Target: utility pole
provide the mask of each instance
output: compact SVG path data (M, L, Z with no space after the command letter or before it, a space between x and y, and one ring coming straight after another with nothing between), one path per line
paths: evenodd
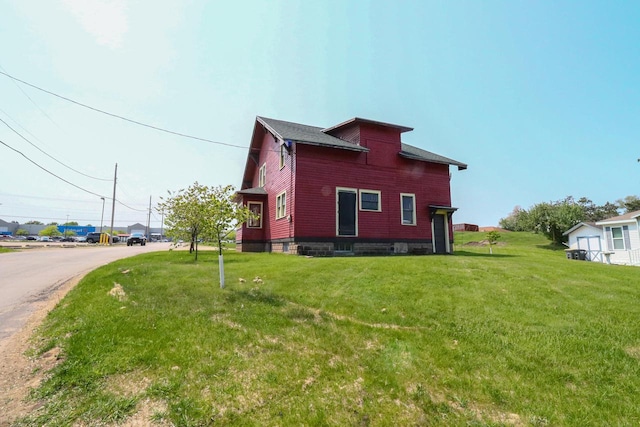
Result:
M151 241L150 228L151 209L152 197L151 195L150 197L149 206L148 217L146 233L147 241Z
M105 205L105 198L103 197L101 197L102 201L102 211L100 227L100 234L102 234L103 228L104 209Z
M113 233L114 221L115 209L116 193L117 171L117 162L115 165L114 179L113 188L112 210L111 217L111 223L110 232L109 245L113 244Z

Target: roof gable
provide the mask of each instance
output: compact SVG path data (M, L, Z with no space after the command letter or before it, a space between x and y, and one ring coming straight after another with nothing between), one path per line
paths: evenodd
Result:
M289 140L295 141L299 143L351 150L365 152L369 151L367 148L354 144L324 133L322 128L306 125L261 117L257 117L257 121L264 125L270 132L284 141Z
M573 232L583 227L588 227L593 228L601 232L601 228L597 226L595 222L580 222L562 234L564 235L568 235Z

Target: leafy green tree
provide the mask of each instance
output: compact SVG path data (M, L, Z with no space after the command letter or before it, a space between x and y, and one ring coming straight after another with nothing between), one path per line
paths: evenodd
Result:
M594 222L619 215L618 210L619 209L618 205L608 202L603 205L599 206L594 203L589 199L585 197L581 197L577 202L583 209L585 216L584 220L587 221Z
M640 198L634 195L630 195L622 199L617 200L616 202L620 208L624 210L624 213L634 212L640 210Z
M210 238L218 242L221 274L221 287L224 287L224 281L222 257L222 242L228 233L233 230L236 224L245 221L251 216L251 212L245 207L239 205L232 200L234 190L234 186L225 186L209 187L196 182L188 188L180 190L174 193L169 192L169 197L160 199L157 209L164 212L168 235L175 238L179 238L186 235L191 241L190 252L195 252L195 261L198 257L198 244L201 237Z
M20 228L18 229L17 229L15 234L19 236L28 236L29 234L29 232L27 230Z
M25 223L25 225L43 225L45 224L41 222L36 220L30 220Z
M77 221L69 221L71 222L67 222L61 225L65 226L77 226L79 225Z
M524 209L519 206L515 206L513 210L506 218L502 218L499 222L500 227L507 230L512 231L532 231L532 223L531 225L528 211Z
M38 233L41 236L48 236L50 237L61 236L62 234L58 229L56 225L49 225Z
M572 197L567 197L566 199L554 202L544 202L533 206L529 211L531 222L533 226L533 231L542 233L555 243L561 243L567 240L563 233L578 223L584 220L585 216L584 211L580 205L574 201Z

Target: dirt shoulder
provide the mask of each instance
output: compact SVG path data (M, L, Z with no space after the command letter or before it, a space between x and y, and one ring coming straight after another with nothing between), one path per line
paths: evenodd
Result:
M54 350L48 352L37 358L30 358L25 355L31 344L30 339L33 333L42 322L46 316L79 281L82 277L76 276L54 290L44 301L40 302L36 309L27 321L24 327L7 339L0 343L0 409L0 426L10 426L17 418L27 415L38 407L39 403L26 400L31 389L37 387L45 376L46 372L54 366L58 359L58 352Z

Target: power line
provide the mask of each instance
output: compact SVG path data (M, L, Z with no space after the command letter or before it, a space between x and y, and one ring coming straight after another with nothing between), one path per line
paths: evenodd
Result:
M20 91L26 98L28 98L35 107L56 126L61 129L59 125L41 108L40 107L14 80L13 83ZM6 73L6 69L0 65L0 69L4 70Z
M247 147L212 140L166 129L145 123L103 110L74 100L64 96L55 93L15 77L1 70L0 74L4 75L9 78L56 97L91 110L116 118L132 123L159 131L183 137L219 145L227 146L236 148L247 149Z
M4 141L0 140L0 143L15 152L19 154L36 166L49 174L62 181L80 190L98 197L104 197L99 194L86 189L74 184L67 180L55 174L34 161L18 150L8 145Z
M43 150L33 143L28 139L17 131L1 118L0 117L0 121L6 125L10 129L28 143L50 158L52 159L61 165L79 174L89 178L101 181L111 181L110 179L106 179L102 178L94 177L79 171L67 165L49 154Z

